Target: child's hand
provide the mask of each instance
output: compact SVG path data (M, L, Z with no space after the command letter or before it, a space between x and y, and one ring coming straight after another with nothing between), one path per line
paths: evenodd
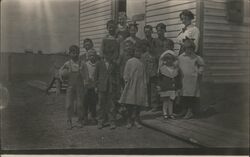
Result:
M96 88L94 89L96 93L98 93L98 89Z
M176 92L177 96L180 97L181 95L181 90L179 88Z

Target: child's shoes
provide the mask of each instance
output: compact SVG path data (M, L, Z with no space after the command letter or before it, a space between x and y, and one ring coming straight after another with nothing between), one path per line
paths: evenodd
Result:
M169 118L168 115L163 115L164 120L167 120Z
M116 128L116 125L112 123L110 126L110 129L113 130Z
M184 115L184 119L190 119L194 116L192 110L190 109L189 108L185 116Z
M97 128L100 129L104 128L104 124L100 123L98 123Z
M176 119L174 115L170 115L169 118L174 120L175 119Z
M126 125L127 129L131 129L132 128L132 124L130 123L129 123Z
M83 122L82 121L78 121L76 124L77 129L78 128L82 128L83 126Z
M72 120L67 120L67 129L70 130L73 128L72 124Z
M82 122L82 126L83 124L84 126L88 124L88 120L83 120Z
M134 123L137 128L140 129L142 128L142 126L139 122L135 121L135 123Z

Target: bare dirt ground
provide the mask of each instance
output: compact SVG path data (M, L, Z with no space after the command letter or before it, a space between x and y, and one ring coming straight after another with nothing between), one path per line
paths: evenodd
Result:
M76 149L99 148L189 148L194 146L161 133L144 127L139 130L133 127L131 130L127 130L125 126L121 125L117 129L113 130L106 128L99 130L94 125L81 128L74 128L71 130L67 130L65 126L66 122L65 118L64 103L59 101L53 102L50 95L49 97L40 91L29 86L24 82L20 82L18 83L14 83L9 87L10 95L10 104L5 108L1 110L1 149L6 150L55 149Z

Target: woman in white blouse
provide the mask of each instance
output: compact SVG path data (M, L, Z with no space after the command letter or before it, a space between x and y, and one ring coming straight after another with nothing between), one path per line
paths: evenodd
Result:
M179 15L180 19L184 25L184 26L180 31L177 37L177 43L181 46L179 54L183 53L183 39L189 38L190 39L194 40L195 46L195 52L198 53L199 41L200 32L198 28L194 25L192 23L193 18L194 20L194 15L191 11L187 10L183 10Z

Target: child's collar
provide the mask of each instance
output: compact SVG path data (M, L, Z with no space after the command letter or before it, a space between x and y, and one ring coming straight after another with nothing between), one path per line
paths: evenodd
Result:
M187 54L185 51L184 54L186 56L195 57L196 56L195 52L190 53L192 54Z

